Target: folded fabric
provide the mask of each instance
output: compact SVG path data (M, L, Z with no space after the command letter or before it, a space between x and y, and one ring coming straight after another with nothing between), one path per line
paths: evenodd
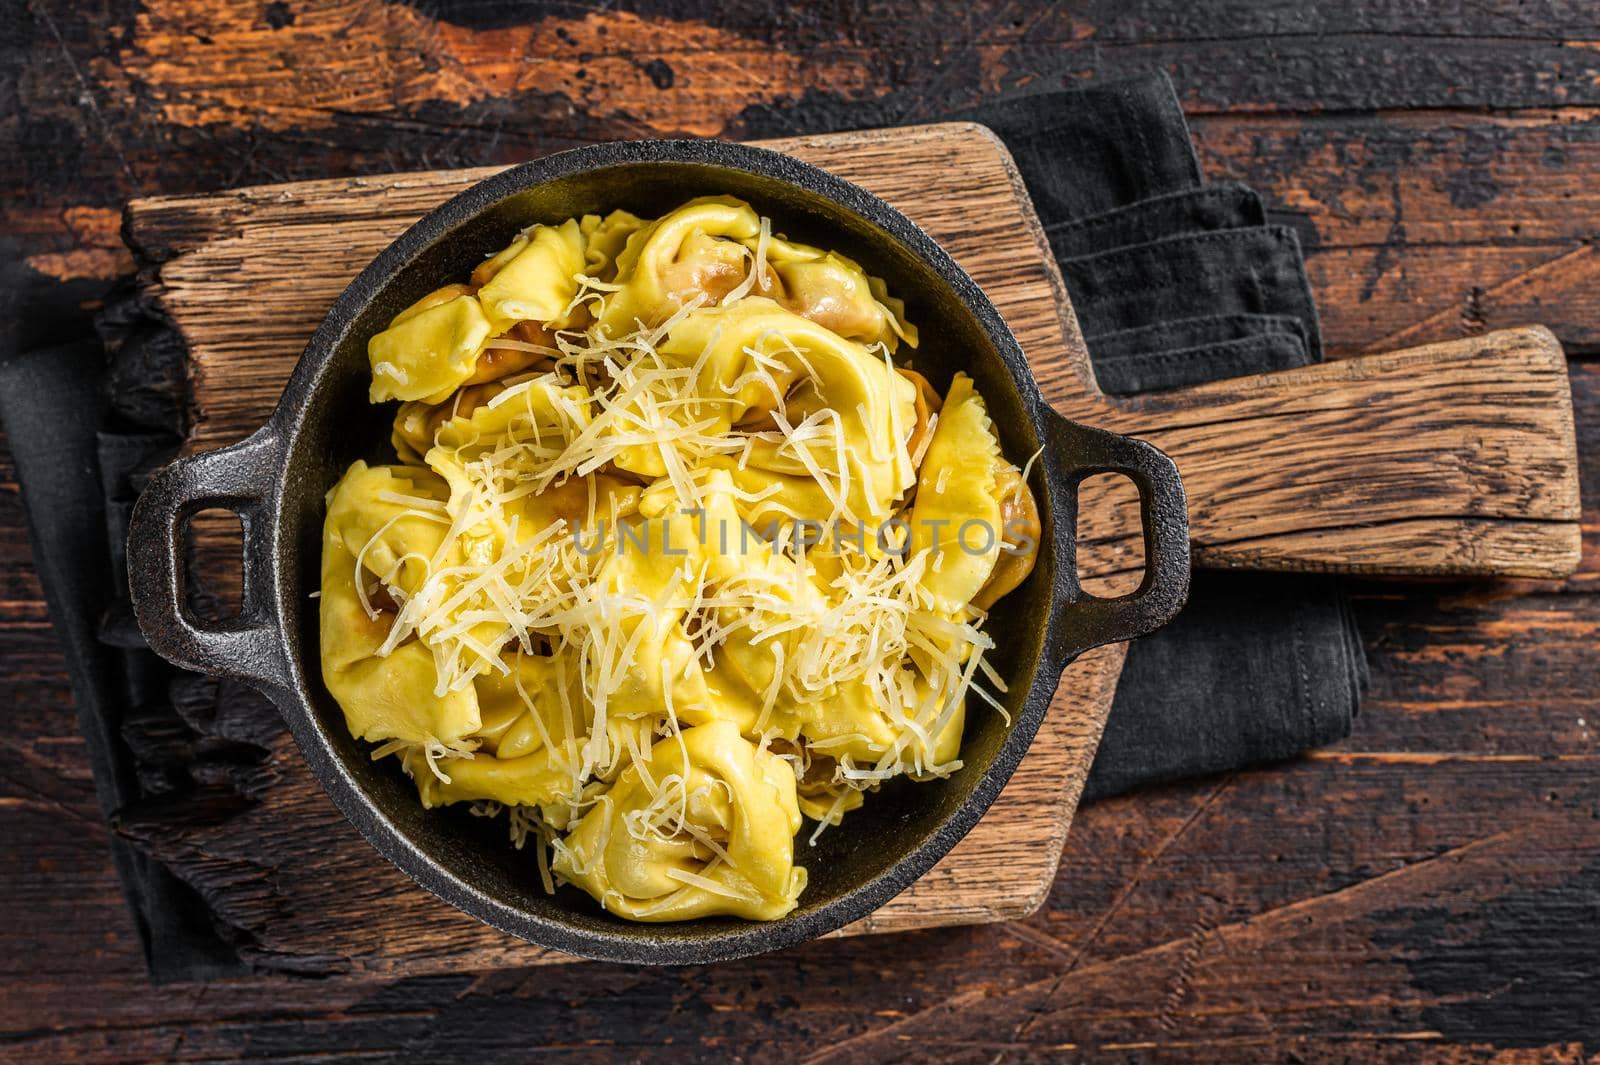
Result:
M1293 230L1279 226L1258 226L1184 235L1058 260L1083 333L1091 336L1199 314L1263 314L1295 317L1303 324L1307 353L1320 361L1322 351L1317 316L1298 241Z
M1012 98L946 116L946 120L975 120L997 133L1014 159L1043 223L1085 218L1171 192L1189 189L1201 183L1199 166L1180 105L1165 74L1106 82L1067 92L1049 92Z
M1065 219L1044 225L1053 253L1061 259L1092 255L1106 250L1184 235L1263 226L1267 222L1264 204L1254 190L1234 182L1203 185L1141 200L1131 205L1084 218Z
M28 519L33 556L58 641L62 647L102 813L109 821L143 794L139 770L121 730L136 700L159 693L169 670L147 650L126 652L97 640L101 617L126 582L126 572L108 546L107 498L126 503L125 486L103 484L100 461L103 442L96 434L106 407L101 389L107 358L100 341L90 338L81 342L14 356L0 365L0 422L7 435ZM159 979L193 979L241 971L236 952L218 933L209 909L197 893L160 863L113 834L111 853L152 973ZM139 444L140 464L160 462L163 452ZM120 549L126 532L108 541Z
M1181 350L1272 334L1289 334L1299 340L1304 351L1305 328L1299 319L1285 315L1221 314L1169 319L1131 328L1086 337L1086 342L1093 350L1096 362L1148 353Z
M1044 229L1072 293L1102 391L1122 394L1185 386L1227 377L1292 368L1315 360L1303 315L1308 299L1297 245L1261 252L1252 246L1267 229L1264 204L1254 190L1236 183L1219 183L1171 192L1089 217L1053 221ZM1187 285L1174 293L1170 278L1189 278L1210 268L1221 272L1213 287L1225 289L1231 301L1219 305L1223 313L1172 319L1173 307L1206 298ZM1151 278L1143 256L1170 257L1173 239L1191 237L1183 252L1205 265L1169 258L1172 274ZM1283 306L1294 313L1255 313L1231 308L1258 304ZM1234 260L1240 257L1267 264L1241 277ZM1132 319L1144 324L1106 330L1105 322ZM1117 294L1113 306L1105 306L1110 292ZM1126 284L1129 273L1139 280Z
M1284 333L1267 333L1261 335L1179 349L1138 353L1121 357L1092 359L1096 379L1103 392L1111 394L1130 394L1200 384L1224 378L1294 368L1314 362L1298 337Z
M1161 637L1132 643L1125 671L1082 799L1092 801L1146 785L1221 772L1254 763L1278 761L1348 735L1366 676L1364 657L1337 579L1322 575L1214 573L1196 572L1189 604Z
M1058 261L1081 325L1098 382L1108 392L1141 392L1305 365L1322 359L1320 332L1297 238L1289 230L1267 224L1259 198L1235 185L1205 186L1171 80L1156 73L1085 90L1022 97L961 114L994 127L1012 151ZM1358 706L1366 665L1346 598L1334 578L1222 573L1197 575L1184 614L1161 632L1131 644L1105 732L1087 783L1085 800L1103 798L1146 784L1276 760L1345 736ZM1083 145L1061 138L1062 129L1079 133Z

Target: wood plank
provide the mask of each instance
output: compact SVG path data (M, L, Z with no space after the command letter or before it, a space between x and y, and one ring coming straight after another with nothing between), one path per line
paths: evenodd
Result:
M1600 113L1584 108L1552 107L1506 113L1437 110L1278 115L1197 115L1190 124L1203 172L1212 181L1240 181L1262 193L1273 215L1300 230L1309 251L1389 247L1393 271L1408 276L1414 296L1426 293L1427 250L1440 247L1475 256L1499 249L1577 243L1591 236L1600 206L1600 192L1587 177L1600 167ZM1321 300L1323 312L1341 309Z
M1483 871L1505 884L1509 905L1456 914L1456 929L1407 929L1411 916L1450 906L1459 888L1388 879L1395 918L1308 935L1280 921L1235 966L1242 998L1203 1034L1257 1042L1211 1048L1193 1027L1205 1003L1184 993L1183 966L1138 965L1088 974L1092 992L982 1060L1061 1060L1052 1040L1105 1036L1150 1045L1106 1055L1167 1060L1582 1062L1595 1048L1590 1007L1528 980L1552 972L1578 990L1599 982L1586 884L1546 892L1549 855L1583 832L1593 813L1569 795L1540 746L1575 754L1580 716L1592 723L1595 601L1555 591L1523 603L1531 584L1364 588L1376 684L1356 728L1379 749L1531 755L1482 781L1399 760L1370 775L1293 763L1263 777L1316 777L1300 787L1225 789L1165 856L1156 852L1216 786L1212 781L1157 791L1080 812L1047 914L1014 924L821 943L736 965L655 973L607 965L409 978L254 979L151 988L98 835L65 683L28 562L15 490L0 454L1 702L12 708L14 741L0 744L0 833L18 856L0 874L16 947L0 956L0 1025L8 1061L113 1063L271 1056L321 1062L410 1055L446 1065L527 1058L541 1049L577 1060L793 1060L960 996L970 1044L995 1031L989 999L1060 974L1071 991L1078 952L1113 901L1127 895L1093 961L1175 940L1207 946L1192 920L1226 907L1222 923L1336 892L1440 844L1505 830L1553 807L1562 819ZM128 262L116 239L117 212L128 196L325 176L514 161L588 139L670 132L668 115L733 136L881 123L994 94L1157 62L1177 78L1210 176L1241 175L1291 216L1312 195L1302 232L1332 349L1364 351L1431 312L1473 309L1472 293L1513 261L1501 244L1515 227L1564 251L1594 237L1600 124L1592 107L1559 107L1591 89L1563 59L1599 36L1588 0L1433 5L1285 0L1229 6L1227 20L1187 0L1032 9L988 0L914 5L727 5L705 16L762 50L743 62L773 71L747 104L691 85L732 52L722 39L680 64L692 5L649 5L584 45L606 61L668 62L677 75L671 88L575 95L498 93L471 102L448 90L420 100L393 91L403 77L460 85L460 73L551 64L554 43L525 60L504 27L534 20L510 3L429 2L423 32L386 37L321 0L247 6L220 61L213 2L76 5L30 2L0 49L22 100L0 167L21 315L14 325L39 342L56 341ZM1595 288L1573 292L1560 268L1516 298L1453 322L1446 313L1420 341L1535 320L1549 324L1571 352L1595 355ZM350 110L295 111L301 84L339 77L375 56L392 56L392 76ZM218 94L190 68L251 71L259 61L280 93L217 114ZM1323 1025L1262 1044L1259 1018L1288 1021L1323 967L1343 968L1348 1007L1334 1012L1319 980L1307 1012ZM766 52L829 57L829 48L866 72L867 84L807 86ZM1589 530L1600 530L1600 405L1578 394ZM169 32L180 70L145 82L124 73L124 57ZM1490 169L1499 197L1416 200L1476 166ZM298 25L313 39L346 30L349 58L286 48L285 29ZM1403 43L1402 65L1444 42L1456 58L1397 76L1376 45ZM1455 971L1466 987L1443 994L1412 985L1412 972ZM1321 824L1277 832L1285 807L1329 811ZM1562 588L1600 580L1600 538L1590 533L1585 568ZM1495 113L1462 106L1463 84L1492 108L1528 102L1541 110ZM1393 807L1377 832L1348 831L1378 805ZM1514 145L1486 132L1501 123L1527 131ZM194 125L172 115L191 101L209 109ZM1218 37L1249 37L1241 60ZM1370 103L1436 110L1371 112ZM377 16L422 4L368 6Z
M891 6L850 11L847 34L836 19L759 3L726 19L679 8L653 18L628 11L554 11L516 20L463 3L419 10L403 4L373 9L351 0L302 5L292 23L278 25L223 0L149 0L125 32L116 69L102 72L110 105L129 108L138 101L169 125L304 133L338 128L343 117L393 111L412 118L414 134L438 143L500 135L509 116L542 109L540 125L569 136L638 136L641 129L706 135L776 116L795 126L794 104L810 90L804 118L827 122L847 101L879 123L923 121L967 103L973 93L1035 80L1046 84L1123 70L1170 69L1187 107L1194 111L1343 110L1438 106L1501 108L1547 106L1558 84L1561 99L1576 105L1600 102L1592 20L1577 2L1546 12L1547 24L1532 34L1514 11L1484 11L1448 34L1426 15L1370 0L1309 16L1291 0L1239 6L1225 20L1170 1L1135 11L1097 5L1018 11L1003 3L935 0L913 17ZM206 26L207 49L193 47L196 25Z
M1069 397L1054 367L1040 381L1064 412L1116 431L1144 436L1174 456L1190 495L1191 532L1197 564L1219 568L1321 569L1374 574L1484 574L1561 577L1575 570L1581 550L1578 468L1566 363L1558 343L1542 328L1529 328L1115 401ZM1137 512L1127 499L1096 532L1106 550L1120 552L1137 543Z
M1592 916L1600 822L1553 813L1518 818L1497 833L1473 837L1364 875L1357 883L1247 917L1228 912L1227 894L1207 894L1187 880L1180 889L1197 904L1181 917L1183 932L1150 947L1099 960L1080 946L1057 974L1000 994L959 993L810 1056L812 1065L852 1062L987 1061L1003 1050L1035 1053L1220 1051L1228 1061L1283 1061L1287 1050L1323 1046L1344 1035L1345 1053L1360 1061L1416 1061L1421 1050L1453 1041L1556 1043L1588 1039L1600 1014L1573 974L1595 975L1596 966L1570 930L1585 926ZM1482 968L1512 954L1521 960L1515 973L1500 970L1496 989L1486 988ZM1534 905L1542 908L1544 930L1517 919ZM1286 985L1297 988L1294 997L1267 993ZM1186 837L1181 826L1161 854ZM1428 951L1425 961L1407 951Z
M1245 181L1264 195L1274 220L1296 227L1307 253L1327 347L1337 355L1374 351L1537 321L1549 325L1571 354L1600 352L1600 291L1584 261L1563 259L1593 237L1600 198L1588 176L1600 163L1600 114L1591 108L1553 108L1501 115L1456 111L1255 115L1190 113L1206 177ZM122 199L115 180L101 176L30 190L27 198L1 208L32 270L74 281L73 299L133 268L117 233ZM514 129L473 156L458 142L447 152L421 129L391 139L394 153L358 156L318 150L318 172L363 173L454 160L512 159L571 146L570 140L519 137ZM296 174L295 143L280 143L270 131L255 133L244 169L223 174L183 167L184 152L143 156L137 162L148 186L170 191L273 180ZM846 125L871 121L870 101L840 102L837 118ZM53 336L47 319L19 323L43 342ZM213 130L208 145L213 152L227 151L228 133ZM363 127L341 127L341 144L358 140ZM1428 329L1401 333L1428 318Z

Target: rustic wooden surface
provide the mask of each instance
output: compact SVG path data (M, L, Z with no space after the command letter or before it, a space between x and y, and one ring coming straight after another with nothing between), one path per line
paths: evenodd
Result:
M1151 439L1175 457L1191 500L1190 523L1199 563L1216 567L1564 577L1577 566L1580 544L1577 462L1564 353L1542 328L1507 331L1147 396L1112 398L1100 392L1037 218L1003 148L979 126L947 124L761 142L827 168L893 202L944 245L995 301L1025 350L1047 397L1057 408L1083 422ZM122 230L142 269L146 299L180 333L192 364L190 450L203 451L244 438L263 422L325 309L357 272L426 210L494 172L494 167L253 187L215 196L158 197L130 203ZM1142 538L1136 502L1127 484L1108 479L1089 486L1082 501L1083 571L1092 574L1137 568Z
M596 965L407 978L358 973L307 982L280 976L150 989L113 875L60 662L33 576L9 466L0 477L0 687L10 726L0 747L0 894L11 930L0 960L0 1054L13 1061L397 1057L436 1062L522 1060L543 1049L570 1059L1054 1060L1094 1049L1117 1059L1579 1062L1600 1049L1600 865L1596 655L1600 648L1600 466L1600 266L1593 246L1600 206L1600 21L1587 3L1327 4L1282 0L1226 8L1158 0L1043 10L997 2L696 10L679 3L592 12L566 5L540 18L506 5L219 5L187 0L84 6L38 1L9 19L0 80L25 106L0 122L5 298L14 343L85 329L84 312L130 264L116 237L120 207L129 197L334 175L503 163L591 138L673 131L749 136L926 119L997 93L1158 66L1173 73L1209 175L1251 182L1305 242L1328 343L1337 355L1382 350L1538 320L1550 325L1570 355L1586 509L1583 565L1567 580L1358 585L1358 609L1375 678L1350 740L1293 764L1149 791L1080 810L1045 909L1021 923L830 941L726 967L653 971Z
M896 205L949 249L1005 314L1054 403L1085 421L1157 438L1175 454L1193 500L1194 537L1206 555L1223 565L1309 563L1344 571L1459 572L1565 576L1578 562L1578 492L1565 359L1547 332L1511 331L1147 399L1114 400L1099 392L1040 228L1004 149L981 127L947 124L764 142L862 184ZM192 362L190 450L203 451L241 439L266 419L309 336L350 278L424 211L495 171L476 169L253 187L223 194L135 200L122 230L141 267L144 296L180 336ZM163 806L121 826L204 894L250 942L251 958L264 966L374 969L407 974L564 960L467 920L380 865L321 794L290 742L279 742L268 756L275 780L230 817ZM1110 648L1069 667L1042 730L1010 784L977 828L924 878L848 932L886 932L1029 916L1043 902L1115 689L1123 654ZM1084 495L1079 518L1082 572L1095 577L1126 568L1140 536L1134 501L1113 499L1114 481ZM237 586L238 551L213 550L208 584ZM326 898L322 882L361 881L363 889ZM261 873L270 873L274 891L260 890Z

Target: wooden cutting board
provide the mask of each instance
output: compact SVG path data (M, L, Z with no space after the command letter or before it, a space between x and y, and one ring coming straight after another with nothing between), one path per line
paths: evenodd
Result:
M1559 577L1575 569L1579 551L1577 465L1565 360L1553 336L1536 327L1147 396L1115 400L1098 392L1074 315L1025 190L1003 146L982 126L950 124L762 142L855 181L894 204L941 242L986 290L1021 341L1048 400L1079 421L1151 439L1176 458L1188 489L1196 562L1208 566L1419 575L1472 574ZM239 440L267 417L302 347L339 291L377 252L428 209L499 168L273 185L206 196L144 199L129 204L123 233L143 266L143 293L187 345L192 373L193 451ZM271 750L269 775L237 813L123 826L203 891L222 916L248 935L254 960L271 967L416 973L564 960L488 928L437 901L379 858L336 813L284 735ZM1067 670L1039 736L1003 794L972 833L918 883L842 935L1011 919L1035 911L1045 897L1122 668L1122 646L1088 653ZM1080 521L1082 572L1104 578L1139 567L1139 522L1132 492L1108 480L1085 486ZM205 576L227 584L230 561L218 561Z

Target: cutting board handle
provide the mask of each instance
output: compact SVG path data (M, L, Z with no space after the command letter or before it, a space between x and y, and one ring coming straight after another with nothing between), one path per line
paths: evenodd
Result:
M1185 483L1195 564L1213 568L1332 571L1390 575L1485 574L1555 578L1572 574L1580 561L1581 539L1578 470L1572 405L1564 352L1547 328L1530 326L1291 370L1130 397L1107 396L1096 385L1075 320L1067 322L1071 371L1040 381L1058 411L1074 419L1149 440L1173 457ZM1087 572L1118 572L1138 567L1140 519L1129 493L1113 484L1086 485L1082 506L1093 519Z

